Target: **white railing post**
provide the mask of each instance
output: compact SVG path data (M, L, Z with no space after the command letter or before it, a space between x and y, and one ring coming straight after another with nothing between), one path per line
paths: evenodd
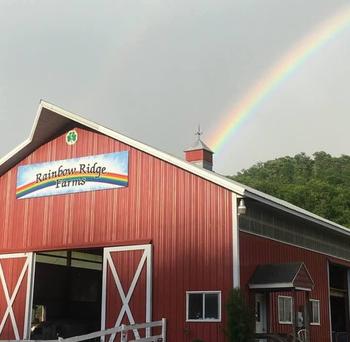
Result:
M109 341L114 341L117 334L121 333L120 342L166 342L166 319L162 317L162 320L158 321L137 324L133 324L127 325L123 324L117 327L106 329L108 330L102 330L82 335L67 338L57 337L57 340L40 340L43 342L50 342L54 341L59 342L79 342L99 338L103 341L103 339L109 334ZM161 331L159 334L146 337L139 338L138 336L131 337L129 341L129 331L134 333L136 336L135 331L142 329L148 329L155 328L156 326L158 331L161 327ZM0 342L4 341L11 342L19 341L22 342L30 342L33 340L20 340L0 340Z
M166 319L164 318L162 318L162 342L166 342Z
M121 329L121 342L127 342L127 337L128 339L127 335L128 335L125 324L122 324L121 327L122 331Z

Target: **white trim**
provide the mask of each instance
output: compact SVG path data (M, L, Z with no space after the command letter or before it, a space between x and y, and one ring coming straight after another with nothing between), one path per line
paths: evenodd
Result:
M212 322L214 323L221 322L221 306L222 308L221 301L221 291L186 291L186 322L205 322L209 323ZM203 311L202 313L204 318L205 313L205 295L208 294L217 294L218 296L218 318L216 319L205 319L207 318L197 319L190 319L188 318L189 310L189 295L192 294L200 294L202 295L203 305Z
M147 270L146 273L146 298L148 298L148 300L146 300L146 310L145 314L146 318L146 323L151 322L152 320L152 304L153 300L152 295L152 276L153 272L152 265L152 246L150 243L149 245L145 245L147 252L148 258L147 256L146 263ZM151 329L147 327L146 332L146 337L150 337L151 335Z
M237 208L238 203L237 202L238 199L236 194L232 192L232 242L233 264L233 287L235 288L239 288L240 286L240 271L239 238L239 220Z
M40 101L40 102L35 121L29 138L15 149L0 159L0 166L7 161L16 155L18 152L31 144L36 133L38 123L41 113L44 109L48 110L58 115L66 118L77 123L122 142L133 147L156 157L179 167L190 172L230 190L243 195L244 189L241 185L225 177L197 166L184 160L178 158L169 154L156 149L150 146L113 131L94 122L86 119L78 115L65 110L59 107L44 101Z
M0 255L0 259L15 259L20 258L27 257L32 253L15 253L11 254L2 254Z
M29 264L28 267L27 283L26 300L25 312L24 331L23 335L24 339L30 339L30 333L32 317L32 312L33 296L34 286L35 264L36 257L34 253L28 253Z
M312 286L314 287L314 285L315 285L313 280L304 262L301 262L300 266L297 272L296 272L294 277L292 281L294 285L294 282L300 271L303 266L304 266L304 268L309 277L312 282ZM307 291L311 291L312 289L300 287L296 287L296 289L301 290Z
M310 325L320 326L321 319L320 316L320 300L318 299L311 299L310 297L309 301L311 305L311 314L310 321ZM313 321L313 309L312 302L317 302L318 304L317 308L318 312L318 320L320 321L316 322L312 322L311 321Z
M255 333L265 333L268 331L267 328L267 323L268 319L267 314L267 303L268 297L266 292L255 292L254 301L254 305L256 317L255 322ZM260 309L259 312L260 313L260 317L258 317L258 309L257 305L259 302L260 306L259 304ZM260 339L256 341L264 341ZM261 332L256 330L260 330L261 327ZM259 322L258 318L260 318ZM258 327L259 329L256 328Z
M23 335L25 338L28 333L28 315L30 315L30 308L28 307L30 304L30 298L28 298L29 291L32 281L31 277L32 275L31 267L32 265L32 253L16 253L14 254L0 255L0 259L15 259L24 258L26 259L23 266L11 296L8 289L6 279L0 262L0 281L7 305L6 309L0 323L0 336L2 332L9 315L11 322L12 326L16 339L20 341L20 337L16 318L13 309L13 305L23 280L27 273L27 287L26 294L27 294L25 307L24 310L24 331Z
M135 324L134 318L131 311L129 304L142 271L146 264L146 321L151 323L152 311L151 297L152 291L152 276L151 261L152 249L151 245L133 245L131 246L121 246L104 248L103 263L103 277L102 282L103 286L102 291L102 302L101 325L101 329L105 331L106 317L106 303L107 281L107 271L110 270L120 297L122 304L121 309L114 325L114 327L120 326L125 313L131 325ZM132 281L127 293L124 292L118 273L111 256L111 253L118 252L133 251L136 250L141 250L143 253ZM134 329L133 331L136 339L140 338L138 330ZM109 339L109 341L113 341L116 336L112 334ZM150 327L146 331L146 335L150 335Z
M310 292L313 290L309 288L299 287L295 287L295 290L298 290Z
M105 330L106 322L106 305L107 295L106 297L107 291L107 255L104 250L103 253L103 264L102 283L102 287L101 306L101 330ZM105 336L101 337L101 342L105 341Z
M120 246L110 247L106 247L103 249L109 252L122 251L126 251L143 250L148 250L149 253L150 251L150 244L145 244L143 245L138 245Z
M232 191L239 195L248 197L293 214L321 225L327 228L341 233L350 237L350 231L345 227L330 221L287 202L276 198L259 191L236 182L212 172L196 166L183 160L160 151L147 145L113 131L84 118L80 116L67 111L59 107L44 101L40 101L33 127L29 138L4 157L0 159L0 166L11 159L16 157L16 154L26 147L30 150L30 144L33 142L35 134L37 134L37 125L42 112L45 109L63 117L115 139L172 164L201 177L216 184ZM15 160L14 164L18 163L19 160Z
M304 266L304 268L312 283L312 289L301 287L296 287L297 290L310 291L315 287L315 283L311 276L311 275L304 262L302 262L297 273L295 273L295 277L293 279L293 284L294 282L294 281L300 271L303 266Z
M277 307L278 323L281 324L293 324L293 301L294 303L293 297L289 296L282 295L278 295L277 303ZM290 299L291 301L291 321L280 321L280 303L279 299L281 298Z
M327 292L328 302L328 320L330 329L329 330L329 341L332 341L332 331L333 331L331 315L331 304L330 287L330 273L329 269L330 267L330 263L328 259L327 261L327 286L328 294Z
M294 287L293 283L289 282L291 283L276 283L258 284L254 284L250 285L249 283L249 288L252 289L262 289L279 288L292 288Z
M300 271L300 270L303 265L303 261L300 265L298 270L295 274L292 280L292 282L293 284L297 276ZM310 274L309 275L310 277Z
M271 289L282 288L280 289L290 288L288 289L294 288L297 290L306 291L310 292L313 290L309 288L298 287L294 287L294 284L292 283L268 283L266 284L249 284L249 288L252 289Z

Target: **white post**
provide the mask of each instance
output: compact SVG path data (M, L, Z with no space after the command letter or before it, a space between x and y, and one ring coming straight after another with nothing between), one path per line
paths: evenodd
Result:
M146 322L148 323L152 321L152 245L150 244L145 246L145 253L147 253L146 266L146 318ZM150 337L151 335L151 330L150 328L146 328L146 337Z
M125 324L122 324L121 327L122 328L121 333L121 342L127 342L127 330L125 330L126 328Z
M166 342L166 319L164 318L162 318L162 342Z
M329 318L330 332L329 330L330 337L329 341L332 341L332 327L331 310L331 304L330 287L330 263L328 260L327 265L327 277L328 287L327 285L328 293L328 309L329 315L328 320Z
M233 266L233 286L234 288L238 287L239 289L240 285L240 266L239 245L239 224L238 220L239 220L237 208L237 201L238 199L236 194L232 192L232 232Z
M24 339L30 339L30 332L32 316L33 297L34 285L35 267L35 263L36 255L33 253L28 253L28 259L30 260L29 263L27 273L27 288L26 301L24 331Z
M107 276L108 266L107 253L109 253L106 249L105 247L103 250L103 263L102 284L102 288L101 309L101 331L105 330L106 328L106 313L107 293L106 295L107 289ZM105 342L105 336L101 336L101 342Z

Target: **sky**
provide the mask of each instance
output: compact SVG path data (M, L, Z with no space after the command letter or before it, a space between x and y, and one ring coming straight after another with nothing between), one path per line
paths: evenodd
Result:
M206 143L259 79L302 39L328 19L350 4L348 0L151 0L49 0L0 0L0 156L4 156L29 136L40 100L45 100L123 134L181 158L185 149L193 144L198 123L204 133L202 138ZM258 162L303 152L309 154L323 150L333 155L350 154L349 134L350 118L350 21L348 26L314 53L264 99L237 131L230 135L223 146L214 152L214 171L231 175Z

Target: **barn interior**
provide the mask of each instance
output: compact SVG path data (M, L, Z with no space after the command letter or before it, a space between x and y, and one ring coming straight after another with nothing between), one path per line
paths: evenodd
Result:
M31 339L57 339L57 337L67 338L100 330L101 318L102 272L103 249L73 250L44 252L36 254L35 272L33 298L32 326L31 331Z
M348 269L340 265L334 264L330 264L329 269L330 293L330 301L331 319L333 336L333 340L338 341L342 336L343 334L345 337L350 330L349 323L349 313L348 280Z

